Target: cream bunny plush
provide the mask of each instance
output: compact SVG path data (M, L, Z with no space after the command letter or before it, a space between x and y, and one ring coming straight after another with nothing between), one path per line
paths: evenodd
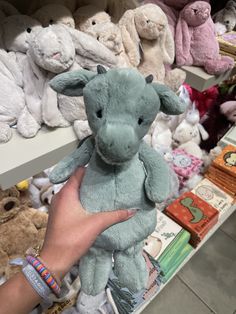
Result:
M125 52L124 46L122 40L121 32L118 26L111 22L105 22L107 23L103 23L92 26L86 31L86 33L92 36L114 53L118 61L117 60L117 65L119 68L126 67L130 67L131 65L129 61L128 57Z
M203 157L203 152L199 146L202 140L207 140L209 136L204 127L199 123L200 119L199 111L195 109L194 104L192 110L188 111L185 118L179 125L173 134L173 144L180 149L183 149L188 153L200 159L204 158Z
M77 7L80 8L84 6L91 5L98 7L101 11L105 11L106 12L110 15L113 22L117 23L125 12L126 11L130 9L135 9L138 5L138 1L134 0L118 0L120 1L114 0L101 0L97 1L91 0L77 0Z
M181 70L174 70L169 73L168 78L166 75L165 65L169 65L173 64L175 55L174 41L169 27L167 18L164 12L159 7L154 4L146 4L135 9L126 11L120 21L119 24L121 30L124 46L127 54L132 65L138 68L141 73L145 75L153 74L155 81L156 81L170 85L168 81L169 77L172 77L172 83L174 83L173 89L178 89L185 79L185 75L183 75Z
M75 27L77 29L81 31L86 32L89 28L97 25L103 23L112 21L109 15L99 7L92 5L86 5L88 6L81 7L74 13Z
M32 16L34 18L39 21L42 25L44 27L46 27L53 24L62 24L70 27L75 28L75 23L72 14L68 8L63 5L57 4L48 4L37 10Z

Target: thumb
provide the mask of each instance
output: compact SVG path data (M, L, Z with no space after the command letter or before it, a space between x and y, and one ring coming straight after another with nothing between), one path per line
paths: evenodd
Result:
M98 213L94 215L94 217L96 220L96 227L98 234L99 234L106 229L112 225L118 223L125 221L131 218L136 214L137 210L133 209L129 209L131 210L121 210L102 212Z

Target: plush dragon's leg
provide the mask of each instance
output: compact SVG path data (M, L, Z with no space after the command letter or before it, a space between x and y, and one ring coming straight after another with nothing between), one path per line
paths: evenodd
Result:
M141 242L136 245L124 251L118 251L114 253L114 271L119 280L121 284L129 289L133 292L139 291L144 288L145 288L148 282L148 272L145 260L142 254L143 248L143 242Z

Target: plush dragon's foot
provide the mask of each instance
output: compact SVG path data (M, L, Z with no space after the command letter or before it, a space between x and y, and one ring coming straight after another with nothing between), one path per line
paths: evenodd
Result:
M95 296L85 294L83 291L81 291L78 298L76 307L77 311L78 314L115 314L115 312L112 305L108 300L108 298L106 292L104 291Z

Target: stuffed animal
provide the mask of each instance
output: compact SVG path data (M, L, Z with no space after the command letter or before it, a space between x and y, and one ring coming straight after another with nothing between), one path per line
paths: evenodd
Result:
M156 118L155 121L155 126L152 135L152 140L151 144L153 148L157 150L164 147L167 148L171 148L172 140L172 133L170 127L171 120L171 116L167 115L163 113L159 113Z
M194 102L196 106L196 107L200 114L200 118L202 118L210 109L215 103L219 95L218 87L216 86L211 87L206 90L202 92L200 92L190 86L185 84L184 86L189 94L190 99L192 103Z
M48 83L55 74L70 70L80 68L76 61L82 66L86 63L87 68L94 67L99 61L109 67L117 62L114 54L96 40L90 36L74 29L60 25L51 25L50 27L42 28L36 35L31 37L27 54L27 59L24 66L25 93L27 108L26 115L34 118L38 126L35 130L34 136L43 123L51 127L65 127L71 124L62 114L60 110L64 105L64 99L58 99L56 94L50 87ZM78 116L78 109L72 104L69 109L67 101L65 105L70 114L74 116L74 121L83 118Z
M58 4L48 4L37 10L32 16L34 18L39 21L42 25L44 27L55 24L62 24L70 27L75 28L75 23L72 14L68 8L62 5Z
M76 168L88 164L80 190L80 197L82 204L88 211L93 213L121 208L132 208L138 209L136 215L128 221L111 227L102 233L88 252L80 261L80 274L82 289L79 298L78 312L83 313L93 313L103 304L104 289L107 283L112 266L112 256L114 260L114 270L121 284L134 291L144 288L147 283L148 275L145 262L142 254L143 240L154 231L156 223L156 215L155 202L162 202L169 194L169 174L167 165L160 155L142 141L156 115L160 111L170 114L178 114L184 111L185 107L174 93L165 86L151 82L150 76L146 79L135 69L111 69L106 71L104 67L98 66L98 73L85 70L62 74L54 78L50 84L57 92L72 96L84 96L85 103L88 119L93 135L85 140L79 148L55 167L50 176L52 183L58 183L68 179Z
M125 52L124 46L122 40L121 32L118 26L111 22L105 22L107 23L98 24L93 26L89 28L85 32L95 38L114 53L117 59L117 67L121 68L130 67L131 65L129 61L128 57Z
M175 51L173 38L168 25L168 21L163 11L157 6L153 4L146 4L135 9L126 11L119 23L125 49L131 64L139 70L142 74L147 75L151 72L155 80L162 83L164 82L168 85L172 85L168 81L168 77L166 77L165 65L171 65L174 61ZM174 83L172 87L174 90L178 89L185 79L185 75L181 70L177 69L172 71L169 75Z
M175 31L180 12L185 6L186 5L191 2L194 2L194 0L145 0L144 3L153 3L160 7L164 12L166 15L168 19L169 26L173 36L175 39ZM209 2L209 0L204 0L207 2Z
M173 134L173 142L174 146L184 150L188 153L200 159L202 159L203 155L203 153L199 146L202 140L207 140L209 136L203 126L199 123L200 119L199 112L193 107L191 111L188 112L185 118L179 125L176 129Z
M135 9L138 5L138 1L134 0L118 0L120 1L114 0L101 0L97 1L91 0L77 0L77 3L78 11L81 7L89 5L94 5L100 9L101 10L107 12L110 17L111 15L112 22L117 23L122 16L125 12L126 11L130 9Z
M234 64L234 60L232 58L225 56L220 56L219 51L219 45L216 39L214 24L210 16L211 10L211 6L207 3L203 1L196 1L185 6L181 12L179 18L176 28L175 44L176 50L176 63L178 66L189 65L203 66L207 73L214 75L219 75L233 68Z
M92 5L86 5L88 6L79 7L73 16L74 16L75 24L75 28L81 31L86 32L89 28L97 25L102 23L111 22L111 19L109 15L99 7Z
M48 217L46 213L42 213L30 207L30 201L21 197L20 192L14 187L4 191L0 190L0 239L1 237L0 246L0 276L5 276L6 280L20 270L18 266L13 266L18 264L15 259L20 258L24 258L27 249L31 247L36 247L42 244L46 229L47 219Z
M220 23L224 25L226 29L225 32L229 32L235 29L236 23L236 1L234 0L229 0L224 8L218 12L213 15L213 19L215 22L216 23Z

